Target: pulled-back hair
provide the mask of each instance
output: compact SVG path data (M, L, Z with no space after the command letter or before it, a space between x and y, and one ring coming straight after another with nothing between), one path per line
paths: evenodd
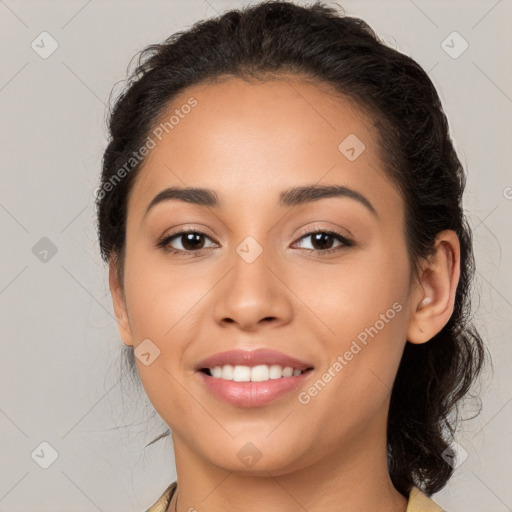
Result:
M454 469L441 457L451 443L459 421L459 407L482 368L485 358L485 349L481 338L471 322L470 285L475 271L471 232L463 212L462 203L465 175L450 138L447 120L435 88L425 71L411 58L385 45L363 20L348 16L319 2L305 8L286 2L269 1L229 12L195 24L189 29L175 33L162 43L150 45L140 52L137 64L111 110L109 118L110 140L104 154L100 190L96 198L99 240L102 257L107 263L112 255L117 262L121 283L123 276L128 195L141 164L137 161L114 186L106 186L144 142L173 99L188 87L201 83L212 83L230 76L253 80L278 78L280 73L293 73L314 83L330 85L336 93L352 99L373 121L376 127L383 170L399 191L405 206L405 231L411 274L417 277L420 261L433 253L436 234L445 229L455 230L460 242L460 274L452 316L441 331L425 344L413 344L407 341L392 390L387 429L389 474L395 487L406 497L414 484L430 495L444 488ZM135 371L133 347L125 347L131 369Z

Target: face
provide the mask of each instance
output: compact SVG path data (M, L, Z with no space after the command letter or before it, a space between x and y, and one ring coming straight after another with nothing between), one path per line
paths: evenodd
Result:
M385 178L374 125L351 101L329 94L329 89L284 76L280 80L252 84L233 77L220 83L190 87L174 101L164 120L193 97L198 103L160 138L150 151L132 189L128 204L123 296L115 297L117 310L127 314L120 323L123 341L145 356L136 358L142 384L156 410L171 428L174 442L207 463L232 471L269 472L276 475L310 465L330 453L349 457L384 435L391 388L408 334L411 286L404 230L404 205L395 185ZM271 349L302 361L312 368L295 379L282 394L269 400L272 386L259 383L260 397L248 402L227 385L228 401L205 384L207 376L197 368L206 357L232 349ZM170 187L210 189L218 202L214 205L168 198L148 207L156 195ZM347 193L312 196L286 193L292 188L335 186ZM244 462L244 450L262 457L253 468Z

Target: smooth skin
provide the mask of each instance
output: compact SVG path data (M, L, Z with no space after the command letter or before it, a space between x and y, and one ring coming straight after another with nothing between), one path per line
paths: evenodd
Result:
M408 500L391 484L386 462L386 426L391 390L406 341L424 344L443 328L452 314L460 270L458 237L452 230L439 233L433 258L423 262L419 280L410 280L404 228L404 204L395 185L384 175L374 124L351 100L333 96L327 87L301 81L299 76L282 74L277 80L249 83L238 78L192 86L178 96L163 119L193 96L199 102L150 152L136 180L128 204L124 284L119 282L115 258L110 261L109 283L122 342L135 348L147 338L160 349L160 355L148 367L136 358L142 384L155 409L172 430L178 485L177 510L239 511L320 512L405 512ZM313 364L314 370L301 388L266 406L251 408L232 406L209 394L195 370L196 363L217 352L234 349L272 348ZM308 404L299 403L298 394L313 385L361 333L397 302L403 307ZM292 207L279 206L279 192L294 186L334 184L350 187L365 196L375 208L377 216L355 198L331 197ZM217 193L219 207L203 206L177 200L161 202L144 215L149 203L160 191L171 186L210 188ZM352 162L337 147L351 133L365 144L365 150ZM167 252L156 243L178 230L206 232L193 246L182 235L167 244L179 253ZM250 264L235 250L250 235L264 251ZM346 246L334 237L319 245L308 234L334 229L353 238L354 245ZM252 467L246 466L236 454L250 441L262 455ZM174 499L167 510L175 510Z

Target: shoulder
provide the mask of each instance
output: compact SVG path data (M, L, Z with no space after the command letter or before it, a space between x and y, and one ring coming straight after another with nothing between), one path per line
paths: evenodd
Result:
M409 500L406 512L446 512L437 503L427 496L417 487L413 486L409 494ZM167 487L163 493L154 504L144 512L165 512L172 497L176 489L177 481L175 481Z
M417 487L413 486L409 494L409 499L407 508L405 512L446 512L434 501L426 495Z
M145 512L165 512L168 506L175 491L177 485L177 481L168 486L164 492L153 505L148 508Z

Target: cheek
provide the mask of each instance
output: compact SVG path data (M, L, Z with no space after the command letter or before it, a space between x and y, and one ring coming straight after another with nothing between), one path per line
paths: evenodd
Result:
M183 391L183 377L190 372L190 368L183 365L190 360L188 350L194 345L193 340L204 338L205 321L207 313L209 293L218 281L218 273L207 270L206 266L191 264L169 264L164 257L145 253L138 248L134 248L131 253L126 255L125 266L125 286L132 333L136 355L145 348L136 349L143 340L149 339L157 348L158 356L148 367L136 358L141 381L149 398L157 410L164 416L171 402L174 410L182 410L185 414L189 398Z
M340 315L338 323L333 324L337 336L324 340L322 351L328 355L326 364L319 368L318 374L308 387L297 397L304 416L311 419L298 423L301 428L301 436L314 437L323 429L326 443L334 442L341 436L350 447L352 439L357 439L364 427L379 421L385 422L392 388L405 343L405 306L399 301L392 301L390 293L389 300L382 296L374 302L368 299L363 303L369 307L361 313L360 306L356 301L344 304L345 311ZM373 315L373 310L379 313Z
M349 338L356 337L361 331L374 325L381 315L385 315L384 321L392 317L393 329L403 325L404 315L396 314L397 307L393 308L393 304L398 302L404 311L409 292L409 265L405 247L397 243L394 248L387 244L383 235L369 246L353 252L347 252L336 264L324 265L317 264L310 268L304 267L290 274L290 286L314 314L328 328L332 338L340 340L340 349ZM386 321L386 328L381 330L391 333ZM378 327L383 327L379 321Z
M137 350L138 346L147 338L157 347L158 355L146 366L139 358L135 358L141 382L149 399L157 411L169 425L178 418L190 416L190 397L185 391L183 379L183 361L190 341L200 337L201 325L200 313L204 304L200 299L208 292L208 281L199 277L193 267L166 265L156 259L149 261L146 254L139 256L135 250L126 257L125 286L132 333L136 355L142 352L143 345Z
M323 350L326 355L323 371L331 370L337 377L325 376L337 384L328 387L335 391L331 399L343 404L356 404L360 400L372 401L372 396L379 404L386 398L391 389L406 341L409 282L409 265L405 247L390 248L382 243L376 244L372 250L362 251L354 258L347 259L346 264L334 267L315 281L318 286L310 287L309 293L304 286L302 292L306 302L329 329L329 334L323 340ZM338 371L332 366L338 361Z
M126 256L125 286L132 333L135 335L135 344L147 337L161 342L170 338L176 338L175 333L183 329L184 324L188 330L194 325L195 307L211 286L210 281L203 273L198 273L198 266L193 264L183 265L170 265L165 262L164 256L145 253L135 247L132 252ZM164 344L160 343L160 349L164 348Z

